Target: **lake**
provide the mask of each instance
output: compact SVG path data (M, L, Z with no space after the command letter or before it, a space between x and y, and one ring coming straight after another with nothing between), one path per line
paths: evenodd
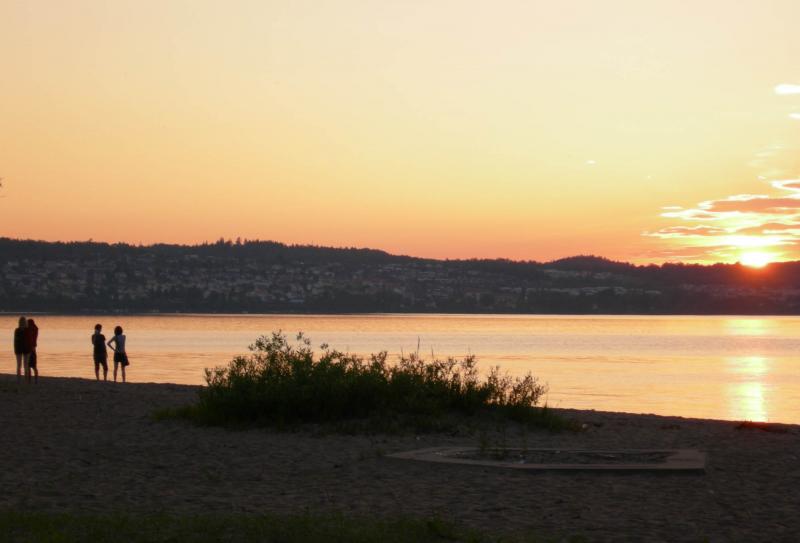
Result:
M107 338L118 323L125 328L130 359L129 380L141 382L203 383L203 368L225 364L233 355L242 354L258 335L281 329L292 336L302 330L318 345L324 342L335 348L362 354L386 350L392 355L418 350L428 355L460 357L471 353L478 357L480 367L499 365L513 375L530 371L550 386L546 401L550 406L723 419L800 423L800 317L668 316L393 315L220 315L76 316L37 315L35 319L40 328L39 365L41 375L94 378L90 339L95 322L103 323ZM15 373L12 340L16 317L0 315L0 337L7 337L6 348L0 354L0 372Z

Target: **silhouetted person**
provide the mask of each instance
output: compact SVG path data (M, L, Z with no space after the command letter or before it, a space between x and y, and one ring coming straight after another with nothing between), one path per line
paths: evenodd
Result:
M107 344L114 352L114 381L117 382L117 375L118 367L121 367L122 383L126 382L126 373L125 369L129 364L128 358L125 349L126 337L121 326L116 326L114 330L114 336L109 340Z
M30 372L33 374L34 382L38 383L37 351L38 335L39 330L33 319L28 319L26 331L30 349L29 360L29 364Z
M19 323L14 332L14 348L17 364L17 380L19 383L21 375L23 368L26 381L30 383L30 370L29 366L30 346L27 331L27 319L23 316L19 318Z
M108 365L107 362L108 357L105 340L105 336L101 332L102 328L102 324L95 324L95 333L91 336L91 340L94 347L93 352L95 374L98 381L99 381L99 369L101 365L103 368L103 374L104 380L107 380Z

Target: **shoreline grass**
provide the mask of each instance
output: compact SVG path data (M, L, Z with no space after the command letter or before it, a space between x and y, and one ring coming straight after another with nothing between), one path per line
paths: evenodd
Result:
M411 429L420 432L448 431L466 421L516 422L528 426L556 431L577 428L574 423L537 404L548 388L529 373L522 377L511 377L493 366L484 378L478 373L476 357L425 360L416 353L400 356L396 363L390 363L385 351L365 357L341 352L322 344L319 356L311 346L311 341L301 333L294 344L280 331L262 337L250 346L251 355L235 357L228 365L205 370L206 386L199 390L197 404L155 411L154 419L183 418L202 425L233 427L269 426L281 429L294 428L302 424L315 424L346 433L380 432L391 433Z

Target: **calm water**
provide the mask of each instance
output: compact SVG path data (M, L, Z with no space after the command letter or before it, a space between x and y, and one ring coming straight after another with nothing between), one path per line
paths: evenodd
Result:
M107 338L118 322L127 329L130 380L201 384L203 367L225 364L233 355L247 352L247 346L260 334L280 329L292 334L303 329L316 345L325 342L336 348L362 354L386 349L392 354L416 350L418 342L423 353L435 352L437 356L475 354L484 368L497 363L514 375L530 371L550 386L547 402L554 406L740 420L745 419L800 423L800 317L483 316L440 315L299 316L295 315L246 316L188 315L103 317L38 316L40 365L42 375L93 377L90 337L95 322L102 322ZM0 316L0 337L8 338L4 352L0 352L0 372L15 372L11 340L16 318Z

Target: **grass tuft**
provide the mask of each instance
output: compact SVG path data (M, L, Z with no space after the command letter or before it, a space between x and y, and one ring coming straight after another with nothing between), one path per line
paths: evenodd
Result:
M250 348L252 354L235 358L226 366L205 370L206 387L200 389L197 403L190 406L161 410L154 414L155 419L184 418L201 424L233 427L258 425L285 428L307 423L334 425L345 433L359 433L373 429L389 432L412 428L418 431L442 431L452 428L452 417L486 415L555 431L573 429L575 425L537 403L548 388L529 373L523 377L512 378L494 366L484 378L479 375L476 357L437 359L426 361L417 354L402 356L394 363L388 363L386 351L363 357L323 347L317 356L309 340L300 333L295 344L279 331L259 338Z

